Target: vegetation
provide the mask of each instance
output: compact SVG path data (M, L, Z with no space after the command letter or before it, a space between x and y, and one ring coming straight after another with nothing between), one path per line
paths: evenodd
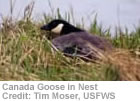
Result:
M60 18L69 21L73 19L69 16L73 16L73 14L68 13L63 18L58 9L56 14L54 18L52 16L44 14L44 20L39 22L35 22L31 20L31 16L33 9L34 2L26 7L23 19L16 21L15 22L12 16L13 8L11 3L11 17L3 17L3 21L2 25L0 29L0 80L140 80L140 27L136 28L135 32L128 33L127 28L125 33L117 29L115 37L111 37L111 33L110 33L109 29L105 30L104 31L100 25L99 27L96 18L92 23L89 32L98 34L99 36L103 36L111 41L115 48L113 52L109 53L101 53L102 57L100 55L100 60L91 62L86 62L76 57L72 58L66 57L60 52L55 52L52 48L50 41L43 34L47 32L40 32L40 26L49 21L56 18ZM80 24L75 24L79 27L83 26Z

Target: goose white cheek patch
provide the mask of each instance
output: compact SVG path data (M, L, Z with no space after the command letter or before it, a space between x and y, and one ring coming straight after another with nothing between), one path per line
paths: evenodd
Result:
M62 24L60 24L58 25L50 31L52 31L52 32L56 33L60 33L64 25Z

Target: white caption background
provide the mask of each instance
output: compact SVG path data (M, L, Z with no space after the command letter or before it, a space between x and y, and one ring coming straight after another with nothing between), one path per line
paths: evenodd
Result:
M112 81L114 82L108 81L84 81L60 81L1 81L0 84L0 101L44 101L140 101L140 82L139 82L133 81L135 82L129 81ZM76 89L69 90L70 85L71 85ZM32 85L34 89L32 90L31 91ZM23 88L25 90L20 90ZM50 89L54 89L55 90L50 90ZM18 85L18 88L15 88L17 87ZM38 90L41 89L43 90ZM19 97L20 94L20 99Z

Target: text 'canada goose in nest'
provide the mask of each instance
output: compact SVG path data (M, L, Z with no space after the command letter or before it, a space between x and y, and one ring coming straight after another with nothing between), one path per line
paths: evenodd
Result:
M57 49L61 51L65 54L69 56L76 56L80 57L84 59L97 59L96 53L97 55L98 51L107 51L112 50L112 44L107 40L102 37L95 35L89 33L84 30L78 28L74 26L63 20L54 20L49 23L48 24L41 27L41 30L44 30L52 32L57 34L60 35L52 39L52 43Z

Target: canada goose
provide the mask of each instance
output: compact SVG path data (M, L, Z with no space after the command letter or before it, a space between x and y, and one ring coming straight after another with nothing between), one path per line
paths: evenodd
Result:
M110 50L112 49L112 44L108 42L109 41L105 39L96 35L91 34L87 32L84 30L77 28L74 26L63 20L54 20L49 23L48 24L41 27L41 30L44 30L59 34L60 35L53 39L52 40L52 44L59 50L68 55L73 56L80 56L86 57L90 59L95 58L94 54L95 55L96 54L95 52L91 54L90 54L92 50L92 47L97 47L95 48L99 49L103 51Z

